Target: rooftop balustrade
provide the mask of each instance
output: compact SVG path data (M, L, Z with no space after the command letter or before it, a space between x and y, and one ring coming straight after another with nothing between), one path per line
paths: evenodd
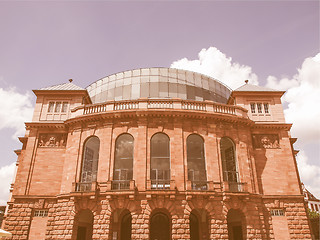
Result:
M137 100L108 101L107 102L89 105L80 106L71 110L71 118L77 117L79 116L118 111L135 110L148 110L161 109L178 110L191 111L213 113L229 115L237 116L239 117L248 118L247 110L239 106L230 105L217 103L210 101L197 101L177 99L139 99Z

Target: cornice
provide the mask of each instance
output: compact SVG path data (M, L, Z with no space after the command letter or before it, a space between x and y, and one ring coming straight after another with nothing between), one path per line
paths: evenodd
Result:
M25 123L26 129L26 130L35 129L62 129L62 130L66 129L66 125L65 125L64 121L60 121L52 122L45 121L41 122L29 122Z
M252 129L260 129L262 128L267 129L265 128L271 129L269 128L276 129L283 129L289 131L291 129L292 125L293 124L285 123L281 123L269 122L271 123L265 122L261 123L257 122L254 122L254 126L253 124Z

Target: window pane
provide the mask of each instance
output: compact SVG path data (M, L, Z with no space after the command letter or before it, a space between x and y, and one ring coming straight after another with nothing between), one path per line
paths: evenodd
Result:
M61 113L62 112L67 112L68 104L68 102L63 102L62 109Z
M255 103L252 103L250 104L251 108L251 113L255 113Z
M82 165L81 182L93 182L97 180L98 161L99 157L99 151L100 141L98 137L91 137L85 142L84 147Z
M200 135L195 134L191 134L187 139L187 157L188 175L188 179L192 181L206 181L206 171L204 153L204 144L203 140Z
M61 110L61 102L56 102L55 111L56 112L60 112Z
M131 180L132 178L133 166L133 147L134 141L133 137L129 134L122 134L117 138L115 146L115 160L114 169L115 173L119 170L120 174L117 179L114 178L114 181L118 179L123 180Z
M268 103L264 103L264 109L265 113L269 113L269 107Z
M235 152L234 145L232 141L228 138L227 137L223 137L220 142L220 147L222 162L223 170L224 174L223 175L224 181L234 182L238 182L238 175L236 163Z
M166 180L170 179L170 146L169 148L170 142L169 138L166 134L160 133L156 133L151 139L151 179L164 179ZM154 172L154 171L156 171L156 176Z
M262 104L261 103L257 103L257 105L258 113L262 113Z
M48 111L49 113L53 112L54 108L54 102L49 102Z

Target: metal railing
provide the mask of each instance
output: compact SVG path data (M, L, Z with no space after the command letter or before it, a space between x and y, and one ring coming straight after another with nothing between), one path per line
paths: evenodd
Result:
M129 190L130 188L130 180L113 180L112 183L112 190Z
M208 181L191 181L191 188L192 190L203 191L207 191L208 189Z
M170 180L151 180L151 189L155 189L157 190L162 189L162 190L166 189L170 189Z
M94 191L96 190L96 186L97 186L96 182L76 182L78 183L73 183L75 192L87 192Z

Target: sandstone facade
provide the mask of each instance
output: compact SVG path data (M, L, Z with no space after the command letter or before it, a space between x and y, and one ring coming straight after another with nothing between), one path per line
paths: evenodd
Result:
M3 227L13 233L12 239L217 239L311 239L305 204L300 185L293 146L295 139L290 136L290 124L285 123L280 98L284 92L259 87L247 84L228 94L225 86L219 90L219 82L196 73L173 69L155 69L134 70L108 77L108 82L115 81L125 92L126 80L140 78L140 90L144 86L142 81L147 75L150 82L159 82L160 94L157 98L142 98L143 92L136 99L132 93L128 99L116 99L117 90L114 90L114 100L109 100L109 88L97 83L86 90L69 83L33 91L38 96L32 122L26 124L26 135L19 140L23 143L22 149L17 151L17 171ZM186 94L170 97L170 81L175 78L178 85L183 79L186 86L195 78L192 92L202 88L201 100L190 95L187 87ZM161 97L161 82L168 78L168 97ZM206 81L216 88L204 87Z

